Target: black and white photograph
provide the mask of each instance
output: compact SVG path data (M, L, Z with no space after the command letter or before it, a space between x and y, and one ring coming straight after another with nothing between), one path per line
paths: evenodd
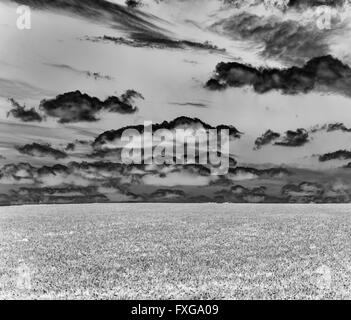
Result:
M116 300L120 301L303 300L350 300L351 293L351 0L0 0L0 300ZM205 303L196 308L174 307L174 312L216 316L219 311L217 304ZM136 302L129 315L147 315L163 318L168 311L162 307L150 309Z

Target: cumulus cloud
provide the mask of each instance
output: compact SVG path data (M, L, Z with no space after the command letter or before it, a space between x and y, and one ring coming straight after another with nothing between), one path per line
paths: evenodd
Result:
M18 102L13 99L10 99L11 105L12 105L12 109L7 113L8 118L10 115L17 119L19 119L24 122L40 122L44 119L43 118L35 109L36 108L26 109L25 106L21 106Z
M319 160L320 162L324 162L334 160L344 160L351 159L351 151L345 150L340 150L333 152L324 154L319 156Z
M79 91L65 93L56 97L56 98L48 100L43 100L40 104L40 109L44 111L46 115L53 117L58 118L60 123L78 122L85 121L89 122L98 121L97 115L100 111L104 111L123 114L131 114L137 112L137 107L133 105L133 100L136 98L143 98L141 94L133 90L127 90L121 97L111 96L104 101L102 101L96 97L92 97L87 94L84 94Z
M52 148L50 144L46 144L32 143L33 144L28 144L21 146L17 146L16 148L20 153L28 155L35 157L52 157L56 159L56 160L61 159L67 158L67 154L63 151L56 149Z
M350 97L351 95L351 68L337 59L328 55L311 59L302 67L293 67L285 69L278 69L256 68L249 65L233 62L226 63L222 62L217 65L214 77L210 79L206 86L207 88L215 90L228 87L238 87L251 86L257 93L262 94L274 90L278 90L285 94L299 94L308 93L312 91L332 93L344 95Z
M255 141L255 147L256 149L260 149L263 146L269 144L280 137L280 134L275 132L271 130L267 130L262 136L258 137Z
M171 121L166 121L152 125L152 134L159 130L166 129L170 131L174 131L177 129L185 129L183 130L191 129L190 133L196 134L195 130L203 129L207 131L211 129L215 129L219 132L222 130L228 130L231 138L236 139L241 137L242 133L237 130L234 126L220 125L215 127L208 124L204 122L197 118L191 118L183 116L184 117L179 117ZM123 133L127 130L136 130L139 134L143 134L145 129L143 125L137 125L133 126L129 126L114 130L107 131L99 135L95 140L93 144L94 150L115 149L120 148L121 144L120 140Z

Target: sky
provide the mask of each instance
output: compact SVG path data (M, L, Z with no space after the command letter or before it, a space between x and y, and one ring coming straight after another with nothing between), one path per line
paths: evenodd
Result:
M351 117L350 102L351 94L350 15L351 9L348 2L320 6L313 1L281 2L282 6L272 6L269 1L176 0L144 1L136 8L128 8L123 1L85 1L75 0L33 1L29 0L9 1L0 1L0 142L1 166L0 191L4 204L47 202L106 201L145 201L314 202L348 202L351 189L347 165L351 160ZM121 168L116 176L101 173L120 161L118 151L109 149L107 144L98 149L94 143L103 133L151 121L155 124L167 121L172 130L184 125L180 117L188 117L185 126L192 127L204 123L214 128L223 125L235 127L242 135L230 141L230 155L236 162L225 177L213 177L203 173L200 167L172 166ZM27 5L31 10L31 30L19 30L16 26L18 5ZM105 102L112 96L126 104L113 110ZM140 93L124 100L123 95L128 89ZM280 136L272 139L264 135L269 129ZM48 179L39 168L51 168ZM52 168L58 164L65 167L59 174ZM229 69L220 73L217 66L221 63ZM244 188L239 195L234 192L239 184ZM208 85L210 78L217 84L216 88ZM266 86L265 92L259 91L258 86ZM72 187L79 197L71 196ZM265 187L262 193L252 189ZM327 18L329 25L319 24ZM105 167L96 165L100 162L105 162ZM22 113L32 109L33 113Z

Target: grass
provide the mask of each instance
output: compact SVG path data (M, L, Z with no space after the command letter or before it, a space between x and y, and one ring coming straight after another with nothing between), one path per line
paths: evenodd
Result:
M351 299L351 205L262 205L206 204L101 204L96 205L76 205L5 207L0 208L0 298L5 299L231 299Z

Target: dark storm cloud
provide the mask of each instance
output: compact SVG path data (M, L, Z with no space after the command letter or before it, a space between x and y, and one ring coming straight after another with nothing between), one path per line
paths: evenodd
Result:
M275 132L271 130L267 130L262 136L258 137L255 141L255 147L256 149L260 149L263 146L269 144L280 137L280 134Z
M21 146L17 146L16 148L20 153L28 155L35 157L52 157L58 160L59 159L63 159L67 157L67 154L63 151L55 149L50 146L50 144L46 144L32 143L33 144L28 144Z
M285 94L300 94L315 91L340 94L351 97L351 68L337 59L329 55L321 57L314 58L309 61L302 67L293 67L285 69L277 69L255 68L249 65L234 62L226 63L222 62L217 65L215 75L207 84L208 89L217 89L229 87L237 87L252 86L256 93L263 94L272 90L278 90Z
M264 57L278 59L293 64L301 64L314 57L326 55L329 53L329 47L327 39L328 35L336 31L328 30L319 30L314 20L308 24L302 24L298 21L290 20L281 20L275 16L263 17L246 12L242 12L229 18L224 19L214 24L212 29L217 31L237 40L250 40L258 44L262 44L263 48L260 54Z
M167 49L187 49L204 50L219 53L223 53L227 50L217 47L209 42L204 42L202 43L194 41L186 40L179 40L162 37L155 37L151 35L139 34L135 33L130 35L130 39L122 37L114 37L105 35L100 37L86 37L82 39L85 40L95 42L110 42L119 45L124 45L139 48Z
M133 105L133 98L143 98L141 94L133 90L128 90L120 97L112 96L103 101L95 97L92 97L87 94L84 94L79 91L65 93L56 97L56 98L49 100L43 100L40 104L40 109L44 111L47 116L58 118L60 123L78 122L85 121L91 122L98 121L97 115L100 111L104 111L123 114L131 114L137 112L137 107Z
M12 105L12 109L7 113L7 116L11 116L24 122L40 122L44 119L43 118L35 109L36 108L26 109L25 106L21 106L18 102L13 99L9 99Z
M320 162L324 162L334 160L344 160L351 159L351 151L345 150L340 150L333 152L324 154L319 156L319 160Z

